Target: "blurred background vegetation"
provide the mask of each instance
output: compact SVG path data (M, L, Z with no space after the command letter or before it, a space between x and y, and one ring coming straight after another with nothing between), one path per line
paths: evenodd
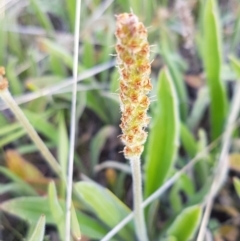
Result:
M118 84L119 76L115 60L115 19L114 15L132 10L148 28L151 51L152 71L151 78L154 87L151 96L152 103L149 111L152 121L149 130L149 139L142 158L145 186L145 197L149 196L197 155L204 152L199 162L179 177L178 181L146 210L146 219L150 240L192 241L200 222L202 207L194 205L202 204L210 191L224 140L220 138L225 130L240 73L240 0L154 0L150 1L122 0L86 0L82 2L79 47L79 80L77 88L77 124L74 171L74 192L73 201L83 238L82 240L99 240L129 213L132 206L132 195L130 169L129 164L122 155L123 144L117 137L120 133L120 112L118 96ZM0 65L5 67L10 91L22 110L61 165L62 171L66 173L68 157L74 34L75 8L75 0L0 0ZM58 241L64 236L61 232L64 218L58 214L64 211L64 188L61 181L44 161L24 130L4 103L0 103L0 240L9 241L29 240L40 214L45 214L47 223L44 240ZM208 227L209 231L216 241L226 240L231 241L240 240L240 202L233 186L233 177L240 176L240 149L239 120L234 120L237 125L231 137L231 146L227 152L230 171L225 183L216 197ZM133 223L130 223L111 240L134 240ZM186 222L185 229L192 223L191 218L186 218L190 211L194 223L189 235L181 236L177 222ZM168 67L169 76L164 71L159 75L164 66ZM206 147L214 141L215 146L211 150ZM239 183L235 178L237 188Z

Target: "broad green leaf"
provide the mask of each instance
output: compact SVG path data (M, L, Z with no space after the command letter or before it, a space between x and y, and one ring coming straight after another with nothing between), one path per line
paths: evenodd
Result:
M1 210L21 219L22 219L30 223L34 222L36 223L39 218L39 216L44 215L46 216L46 222L50 224L54 224L55 223L50 210L49 207L49 201L47 198L43 197L18 197L20 198L16 198L8 200L0 204L0 210Z
M65 216L62 208L58 200L58 198L56 188L54 182L52 182L49 184L48 193L48 197L50 210L54 221L62 240L65 236Z
M237 193L237 194L239 197L240 199L240 179L236 177L234 177L233 182L235 189Z
M212 141L219 137L222 133L224 125L227 112L227 101L226 90L224 85L221 79L222 59L222 38L220 30L220 22L217 11L216 0L207 0L204 12L204 17L203 26L204 24L203 33L203 37L202 41L203 47L203 60L207 79L207 83L209 88L210 98L210 111L211 135Z
M43 214L39 219L39 220L33 233L30 239L28 240L31 241L43 241L44 237L45 229L45 217Z
M46 223L49 224L54 225L55 223L52 213L49 206L49 199L45 197L22 197L20 198L14 198L0 204L0 210L1 210L10 214L26 221L31 224L33 223L37 223L39 216L44 215L46 216ZM81 230L83 235L93 239L99 240L106 235L108 231L106 227L100 224L100 222L95 220L97 219L87 215L76 210L78 219L81 226Z
M93 171L94 166L98 164L100 155L103 148L108 138L114 134L115 132L116 134L116 128L113 126L105 126L98 131L98 132L93 138L90 145L91 164Z
M189 156L189 157L193 158L197 153L198 149L196 141L192 134L188 129L187 126L182 123L181 122L180 129L180 135L182 144L185 150Z
M185 209L180 213L167 231L168 236L175 236L177 240L182 241L187 241L192 240L194 236L200 222L202 213L202 209L201 206L195 205L197 206L192 206Z
M159 78L157 94L157 105L156 112L153 117L153 121L152 125L150 129L148 145L147 144L146 165L146 175L145 196L149 196L155 191L163 184L173 165L175 158L179 142L179 126L178 103L177 98L172 80L166 68L161 71Z
M108 190L104 188L99 185L92 182L79 182L74 185L75 191L79 196L87 205L92 212L104 223L110 228L112 228L120 222L124 218L130 213L130 211L127 206L126 206L115 196ZM134 231L132 223L130 223L118 233L125 240L134 240Z

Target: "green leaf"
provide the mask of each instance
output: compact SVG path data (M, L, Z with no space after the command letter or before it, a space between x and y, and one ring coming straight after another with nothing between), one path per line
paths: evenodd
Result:
M15 198L7 201L0 204L0 210L1 210L10 214L26 221L31 224L37 222L39 218L42 214L46 216L46 223L49 224L54 225L55 223L49 204L49 199L45 197L23 197L19 198ZM77 211L77 217L78 221L81 225L82 234L92 239L100 240L104 236L106 235L108 231L105 226L102 226L96 219L78 211Z
M187 126L182 123L181 122L180 129L180 135L182 144L186 152L188 153L189 157L193 158L197 153L198 149L196 141L191 132L188 130Z
M56 128L46 120L46 117L43 117L43 115L24 109L24 113L30 122L36 130L42 134L55 143L57 143L58 137L57 133L56 132Z
M8 80L10 84L10 90L13 95L18 95L22 94L22 86L23 86L18 77L18 74L16 72L17 58L10 58L12 59L8 60L8 64L6 70L6 75Z
M197 98L194 103L190 114L187 121L188 126L191 130L195 130L198 126L203 117L206 110L208 106L210 101L209 98L209 93L208 89L204 86L198 90L197 97Z
M146 177L145 196L149 196L155 191L163 184L173 165L175 158L178 146L179 138L179 122L178 107L178 103L173 83L167 69L166 68L161 71L159 78L157 97L158 97L157 110L153 117L153 123L150 129L149 139L147 147L146 173Z
M58 198L56 190L55 183L52 181L49 185L48 191L49 203L50 210L54 221L62 240L64 239L65 231L65 216L61 206L58 200Z
M110 121L109 115L106 114L107 112L105 105L102 105L103 101L103 97L100 95L98 91L94 90L92 91L87 91L87 107L94 111L101 119L103 122L107 123L111 122Z
M8 144L12 142L17 140L25 135L26 135L26 133L25 129L22 129L22 128L12 133L7 135L7 136L2 137L0 141L0 147L4 147L3 146Z
M94 217L87 216L87 215L76 210L76 213L78 221L81 227L81 231L83 235L95 240L99 240L106 235L108 231L105 225L104 226ZM116 239L111 239L114 241L116 241Z
M74 0L65 0L66 8L68 13L69 25L72 32L74 32L75 20L76 5L76 1Z
M93 58L94 54L94 45L87 40L83 42L83 47L82 64L85 66L83 67L89 68L93 67L95 64L96 60L97 59Z
M112 228L116 225L130 213L130 211L127 206L126 206L115 196L108 190L104 188L99 185L92 182L79 182L74 185L75 191L79 196L87 205L92 212L104 223L110 228ZM124 240L134 240L134 234L133 223L131 222L120 231L119 234Z
M177 217L173 223L170 227L167 232L168 235L176 237L177 240L182 241L187 241L192 240L194 236L200 222L202 213L202 209L201 206L196 205L196 206L189 207L183 210Z
M17 129L21 129L21 127L20 123L15 123L11 124L9 123L5 125L3 125L5 126L1 125L0 134L0 136L5 135L9 135L10 133L8 132L13 132L14 130L14 133Z
M65 121L64 114L62 111L59 115L59 119L58 134L58 143L57 154L58 158L62 171L62 173L67 173L68 154L69 143L68 139L68 135Z
M30 195L37 195L37 193L34 189L33 187L32 187L27 183L20 178L15 174L8 169L0 166L0 173L14 182L15 183L8 184L4 184L6 185L5 187L1 189L0 193L12 190L11 191L15 190L16 187L18 187L18 191L20 191L23 193L21 194Z
M170 36L165 29L162 29L161 36L161 40L160 44L161 48L161 53L166 64L169 70L169 72L172 78L177 95L179 101L178 105L180 116L182 121L185 121L187 116L188 108L187 92L183 77L183 74L176 62L176 58L172 57L174 56L174 50L170 49L172 48L169 43L170 42Z
M51 55L63 61L66 64L67 68L68 66L71 70L73 66L73 58L71 54L64 48L55 42L52 41L48 39L41 39L41 43L43 46L44 50L50 54Z
M22 219L30 223L34 222L36 223L39 218L39 216L44 215L46 216L46 222L52 224L54 224L54 220L52 216L51 212L49 208L48 199L44 197L19 197L21 198L16 198L8 200L0 204L0 210L1 210L21 219Z
M185 174L183 174L173 186L171 189L169 197L170 197L170 202L173 209L176 213L180 211L181 211L183 205L182 200L182 193L183 191L186 196L188 200L189 198L189 197L193 196L195 192L193 183L191 179Z
M25 187L18 183L8 183L6 184L0 184L0 195L2 195L8 193L21 194L19 195L27 194L31 194L27 191L26 191Z
M54 74L58 76L61 76L63 79L63 77L67 77L67 70L66 65L65 67L62 61L62 60L57 57L53 55L51 55L49 60L51 68L51 69L53 73Z
M175 238L177 237L171 236L168 237L163 240L164 241L179 241ZM163 241L162 240L161 238L159 241Z
M45 229L45 217L46 216L42 215L39 220L33 233L30 239L28 240L31 241L43 241L44 237Z
M71 207L71 230L73 237L77 240L81 240L81 233L79 223L77 218L76 211L73 205Z
M46 29L50 34L51 32L52 30L53 32L53 27L51 22L50 19L49 19L47 14L41 9L41 5L40 5L38 0L30 0L31 5L35 12L36 16L38 19L38 20L44 29Z
M240 199L240 179L236 177L234 177L233 182L235 189L237 193L237 194L239 197Z
M221 79L222 59L223 59L221 51L222 51L222 45L221 41L222 39L220 31L220 21L217 12L217 8L215 0L207 0L205 8L203 25L204 27L202 43L203 43L203 60L206 73L208 88L209 86L210 98L210 103L211 133L212 141L219 137L222 133L227 112L227 101L226 90L224 85Z

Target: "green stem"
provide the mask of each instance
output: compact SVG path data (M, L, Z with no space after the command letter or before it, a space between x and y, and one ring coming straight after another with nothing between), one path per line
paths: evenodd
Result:
M138 156L137 158L133 158L130 160L131 164L132 172L133 185L134 213L134 217L136 233L137 236L139 241L148 241L146 228L143 209L141 206L142 200L143 202L142 193L142 185L141 168L141 164L140 159Z

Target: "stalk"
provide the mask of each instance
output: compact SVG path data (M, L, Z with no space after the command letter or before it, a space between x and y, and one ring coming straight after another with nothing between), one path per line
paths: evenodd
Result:
M138 20L137 16L132 13L124 13L117 16L117 26L115 34L117 38L116 51L117 53L118 67L120 74L120 106L122 113L120 128L122 129L121 139L125 146L123 151L125 158L130 160L132 169L134 214L135 226L135 230L139 241L146 241L148 240L143 210L141 206L142 200L141 168L140 157L144 149L144 144L148 135L145 130L148 124L150 119L147 115L147 111L150 103L150 101L147 95L152 88L152 86L149 78L151 69L149 58L149 44L147 40L147 31L143 24Z
M27 132L29 136L38 148L40 152L54 172L59 176L61 177L62 175L61 169L59 164L55 158L46 146L26 117L23 112L16 103L9 91L8 88L8 83L7 79L2 76L5 75L5 71L3 67L0 67L0 96L2 99L11 110Z
M136 232L138 239L139 240L144 241L148 240L144 216L143 209L141 205L143 201L142 194L142 183L141 166L140 159L138 158L133 158L130 160L132 172L133 185L134 203L134 220L136 228Z

